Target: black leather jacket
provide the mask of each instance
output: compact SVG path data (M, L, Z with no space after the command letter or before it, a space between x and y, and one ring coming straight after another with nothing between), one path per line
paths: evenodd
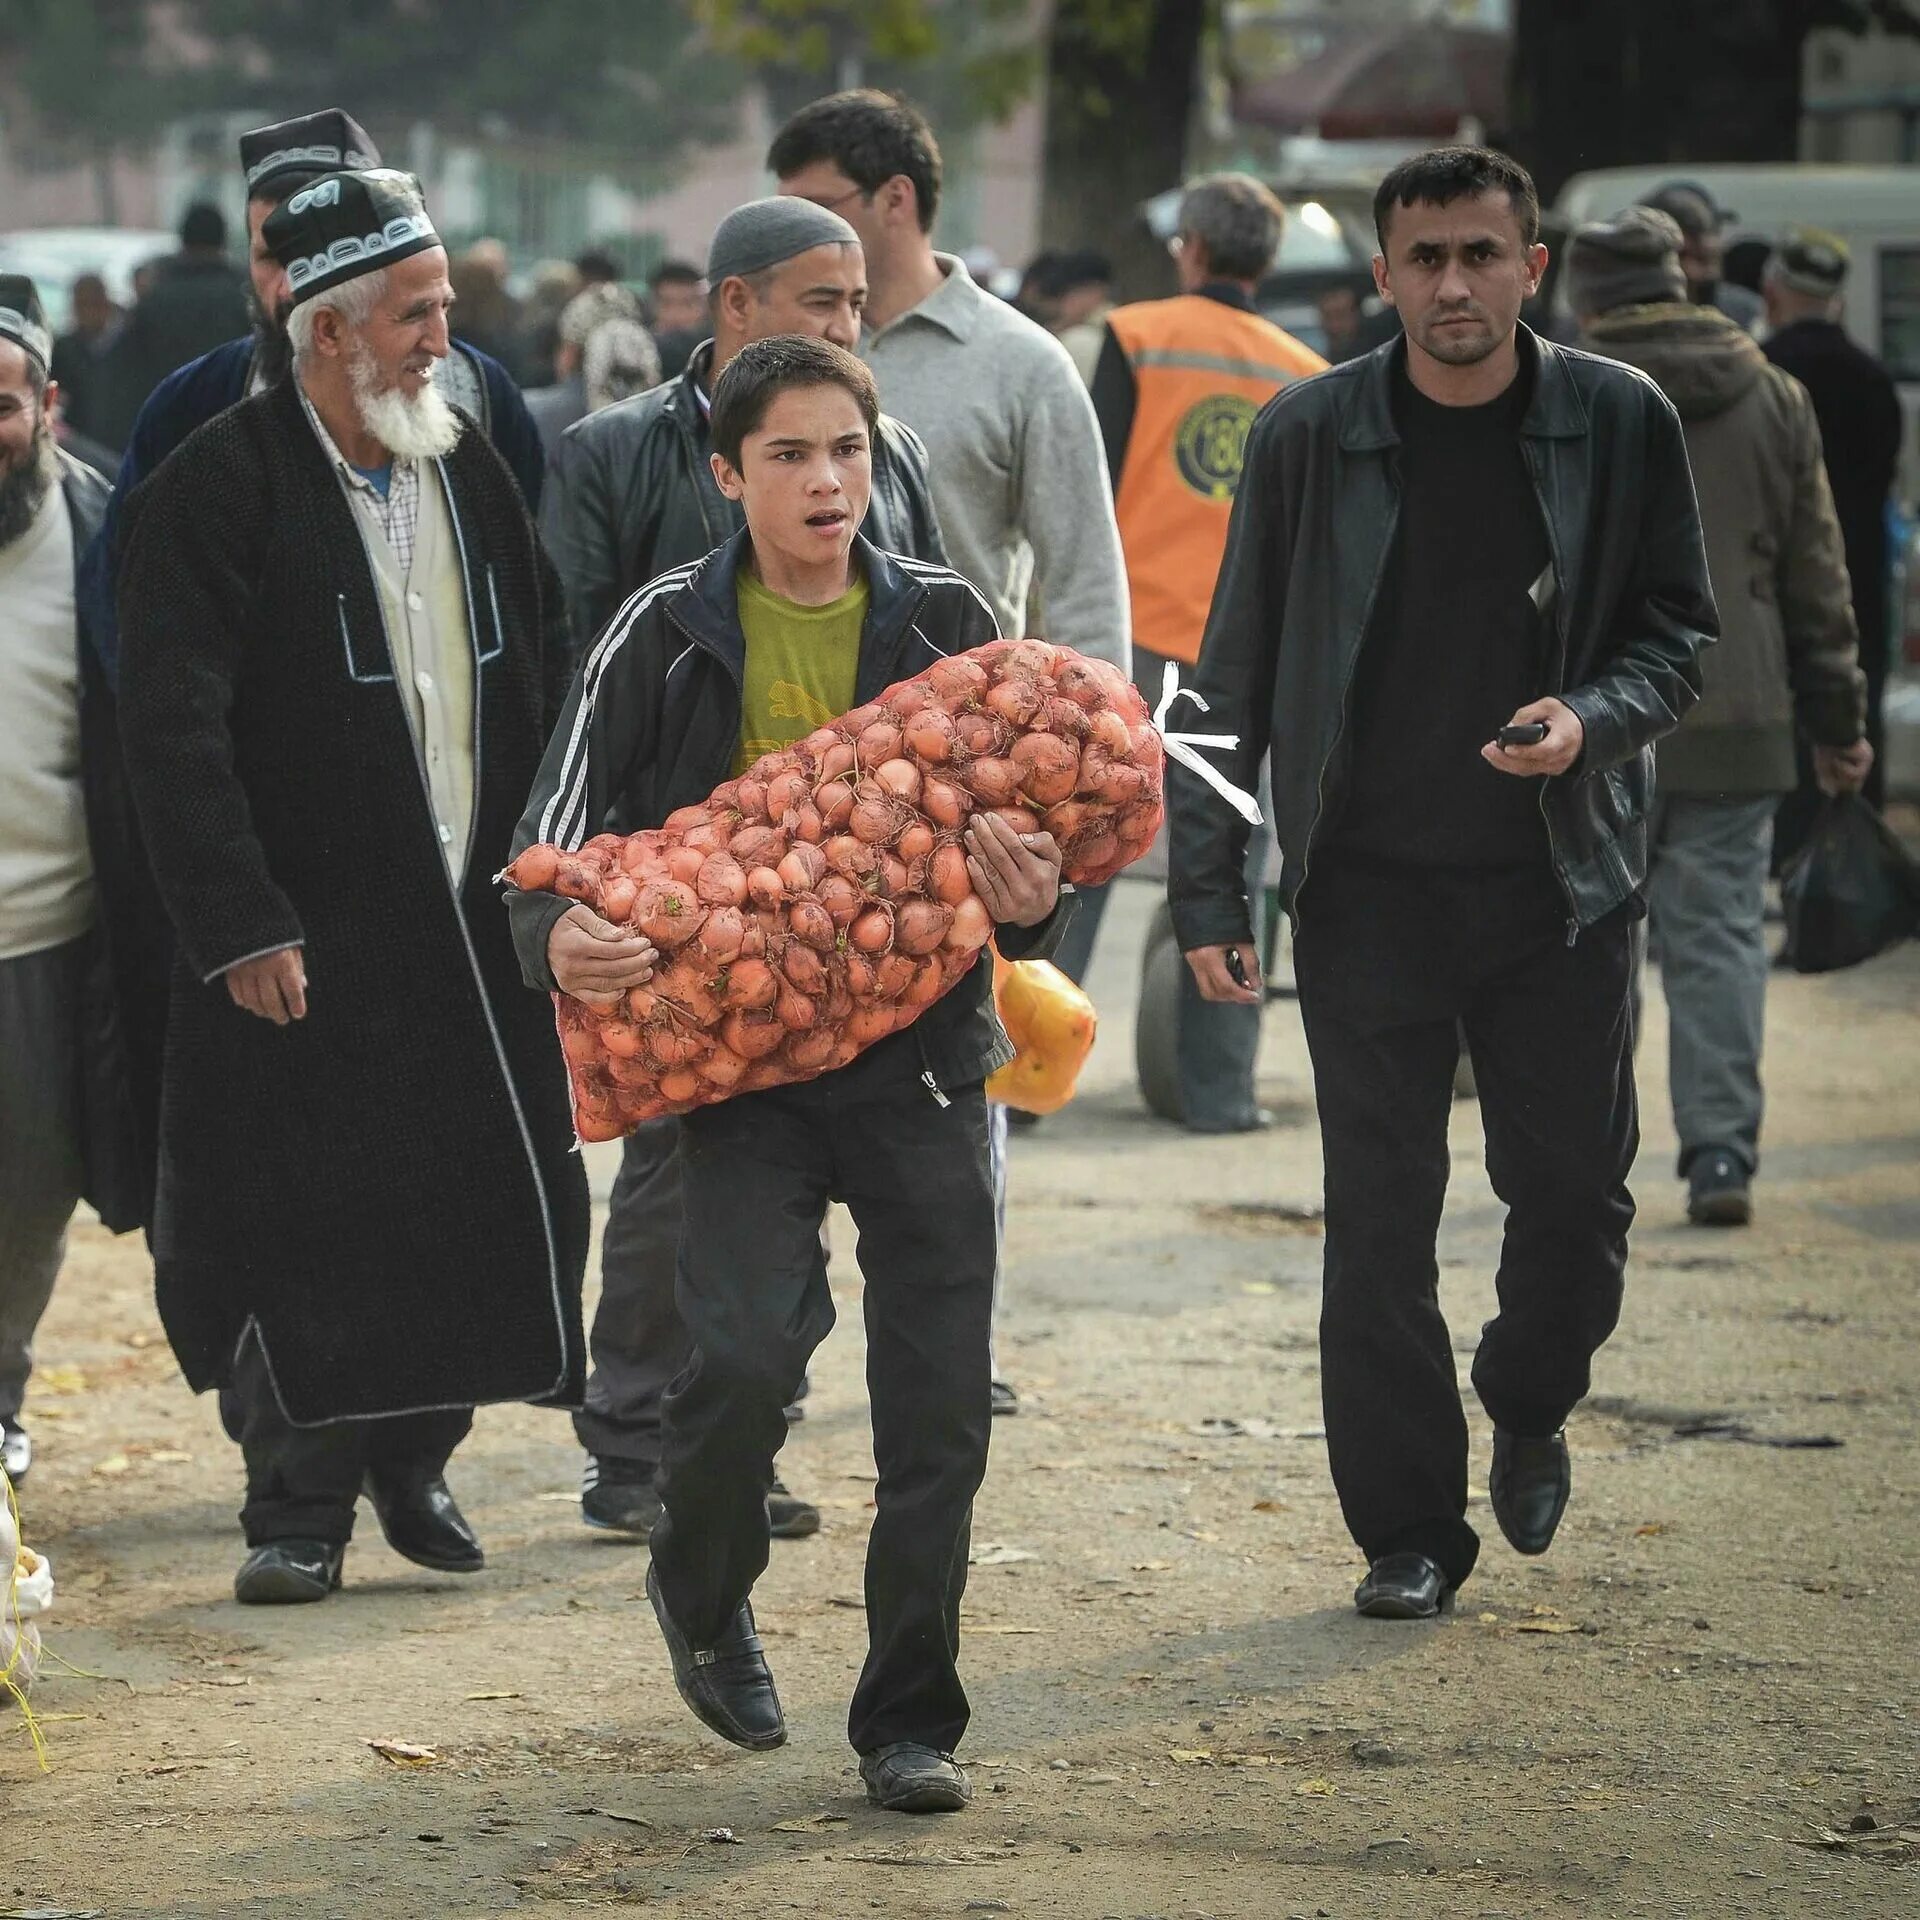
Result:
M720 493L710 471L711 440L706 416L693 387L711 391L712 342L699 346L682 375L588 416L565 431L550 465L542 501L541 532L564 587L576 647L583 652L630 594L672 568L690 564L724 543L744 525L743 510ZM927 449L912 429L884 414L873 450L871 504L862 531L879 548L943 566L947 559L931 498Z
M1567 900L1570 938L1636 894L1645 882L1653 742L1673 729L1700 695L1699 651L1718 634L1698 512L1677 414L1650 379L1621 364L1550 344L1521 327L1520 351L1534 360L1533 394L1519 431L1549 537L1555 593L1550 611L1554 641L1544 692L1560 696L1584 724L1584 755L1569 772L1541 783L1555 875ZM1255 420L1199 664L1183 679L1208 705L1180 700L1168 718L1173 730L1238 735L1240 746L1207 755L1234 784L1251 792L1269 748L1283 896L1297 923L1319 833L1339 802L1347 761L1345 730L1355 667L1395 539L1400 496L1391 390L1402 338L1279 394ZM1251 939L1242 871L1248 826L1191 772L1170 763L1170 907L1183 949Z

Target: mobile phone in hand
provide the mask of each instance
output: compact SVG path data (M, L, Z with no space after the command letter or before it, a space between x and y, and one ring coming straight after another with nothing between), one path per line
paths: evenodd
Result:
M1547 738L1550 728L1545 721L1504 726L1498 730L1497 743L1502 749L1537 746Z
M1247 989L1251 985L1240 948L1230 947L1226 955L1226 967L1233 982L1242 989Z

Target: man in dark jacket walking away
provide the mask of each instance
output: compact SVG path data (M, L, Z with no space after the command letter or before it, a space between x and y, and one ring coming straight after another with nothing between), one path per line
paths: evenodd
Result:
M1831 792L1860 785L1870 759L1842 539L1822 462L1820 433L1805 389L1769 363L1747 332L1713 306L1687 303L1678 229L1662 212L1640 207L1574 234L1566 266L1570 300L1590 349L1639 368L1656 382L1681 415L1720 619L1720 643L1705 660L1702 700L1659 749L1648 896L1670 1018L1670 1085L1690 1218L1698 1224L1746 1224L1762 1114L1760 1067L1768 964L1764 939L1764 899L1775 806L1793 784L1795 727L1810 741L1819 782Z
M160 1311L190 1385L232 1388L247 1471L242 1602L322 1601L336 1586L363 1487L394 1550L446 1573L472 1573L484 1558L443 1477L479 1401L577 1402L584 1368L578 1306L588 1207L547 1008L524 990L492 888L571 659L557 586L507 466L438 391L433 370L448 355L446 258L411 176L373 169L322 175L271 215L263 234L289 278L293 375L197 430L131 500L122 588L121 720L126 761L159 888L178 936L167 1022L155 1258Z
M1897 388L1885 366L1846 332L1841 311L1851 259L1844 240L1802 227L1788 233L1770 257L1762 281L1771 330L1762 345L1767 358L1805 386L1818 424L1827 476L1841 530L1867 700L1866 732L1876 757L1865 786L1866 797L1878 808L1884 800L1882 701L1890 663L1888 509L1906 428ZM1818 790L1803 742L1798 786L1776 815L1775 866L1803 841L1818 800Z
M1472 1377L1495 1428L1490 1490L1495 1519L1518 1552L1547 1549L1571 1488L1563 1425L1619 1312L1632 1203L1625 1184L1637 1143L1629 1009L1630 925L1644 881L1652 745L1694 703L1713 607L1678 419L1650 382L1627 369L1549 345L1517 324L1545 266L1532 179L1504 155L1459 146L1421 154L1393 169L1376 194L1376 283L1403 319L1404 339L1284 390L1254 423L1193 689L1205 704L1189 724L1238 739L1208 757L1237 788L1250 789L1270 748L1274 810L1323 1136L1326 1186L1323 1388L1332 1471L1348 1523L1371 1567L1355 1603L1376 1618L1431 1616L1473 1569L1479 1544L1466 1520L1467 1432L1437 1290L1435 1243L1448 1175L1447 1128L1462 1027L1479 1080L1490 1179L1508 1208L1497 1316L1484 1330ZM1171 767L1171 896L1176 933L1208 998L1251 1003L1253 932L1242 868L1248 825L1193 773Z
M866 273L856 235L838 215L801 200L774 198L738 207L718 226L709 253L713 339L697 350L687 371L654 390L591 415L561 436L544 512L546 537L566 588L577 638L587 650L627 598L645 583L701 559L745 524L740 506L721 492L712 472L711 395L716 377L749 342L779 334L810 334L850 348L857 340ZM593 1368L575 1428L586 1452L581 1511L588 1525L645 1537L660 1513L656 1488L662 1396L689 1356L688 1334L675 1297L675 1252L681 1224L680 1121L669 1116L643 1125L627 1140L603 1238L602 1290L591 1333ZM943 563L924 448L911 430L882 414L874 438L868 535L880 548L926 562ZM768 1499L775 1537L801 1537L819 1530L819 1509L776 1480Z

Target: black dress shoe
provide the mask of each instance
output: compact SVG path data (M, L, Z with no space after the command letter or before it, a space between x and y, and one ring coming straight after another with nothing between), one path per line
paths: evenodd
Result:
M321 1601L341 1586L345 1546L303 1539L284 1539L265 1542L249 1552L234 1580L234 1596L240 1604L259 1605L303 1604Z
M812 1536L820 1531L822 1520L818 1506L792 1493L777 1476L773 1481L766 1502L770 1538L795 1539Z
M587 1526L647 1540L662 1514L662 1504L655 1488L656 1468L650 1463L588 1454L584 1471L581 1504L582 1519Z
M1385 1555L1371 1564L1369 1573L1355 1591L1356 1612L1368 1618L1403 1620L1431 1619L1439 1614L1451 1603L1452 1590L1439 1566L1426 1556L1411 1551Z
M474 1573L484 1567L484 1554L479 1542L458 1508L442 1476L396 1484L381 1481L368 1474L364 1490L373 1505L387 1541L396 1553L431 1570L456 1574Z
M767 1750L785 1744L787 1731L774 1683L755 1629L750 1603L743 1602L718 1644L711 1649L694 1650L671 1619L659 1587L656 1568L649 1566L645 1587L669 1651L676 1686L683 1700L702 1722L727 1741L753 1751Z
M1688 1164L1688 1217L1691 1224L1724 1227L1750 1225L1752 1213L1751 1175L1743 1162L1730 1150L1710 1147L1695 1154Z
M968 1806L972 1797L969 1777L951 1755L918 1743L897 1742L860 1757L860 1773L866 1784L870 1804L885 1810L912 1813L958 1812Z
M1496 1427L1489 1485L1490 1504L1503 1534L1516 1552L1529 1556L1545 1553L1554 1536L1570 1495L1570 1462L1563 1431L1546 1438L1526 1438Z

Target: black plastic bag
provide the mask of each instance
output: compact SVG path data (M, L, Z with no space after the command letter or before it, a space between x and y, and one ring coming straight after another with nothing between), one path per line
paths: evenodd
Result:
M1795 971L1811 974L1855 966L1920 931L1920 865L1871 806L1857 793L1826 798L1807 840L1781 876L1782 899L1787 930L1786 961Z

